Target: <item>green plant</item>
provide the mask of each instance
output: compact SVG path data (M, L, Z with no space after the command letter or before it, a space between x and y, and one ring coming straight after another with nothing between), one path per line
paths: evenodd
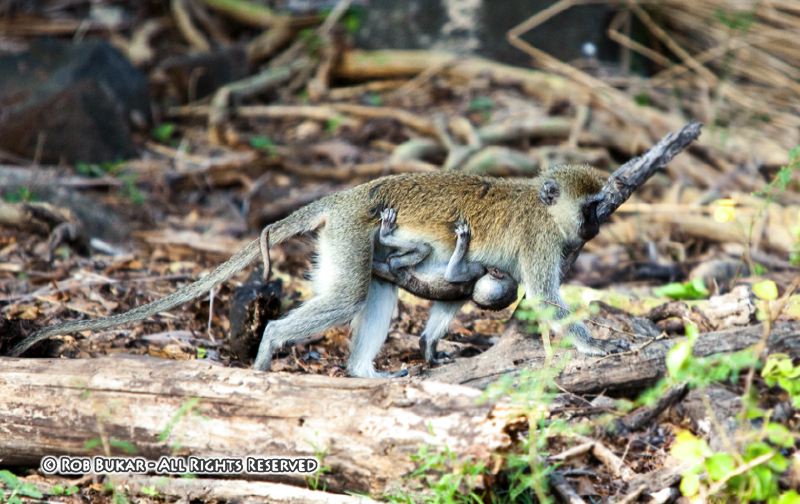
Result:
M759 217L764 212L769 204L773 202L778 194L787 190L800 173L800 144L789 151L788 160L787 164L781 167L774 177L772 181L763 189L754 193L754 195L762 197L765 201L758 213ZM792 227L789 231L795 239L794 247L791 249L789 260L794 265L800 265L800 224ZM753 222L750 227L750 232L751 236L755 226Z
M3 200L4 200L10 203L31 202L39 200L30 188L23 186L13 191L3 194Z
M256 149L267 153L270 158L273 158L277 156L277 147L273 140L266 136L262 135L257 135L250 138L249 141L250 146Z
M317 471L312 475L306 477L306 483L311 490L315 490L325 491L327 488L327 484L322 480L322 476L330 472L332 468L324 463L329 451L327 447L322 447L314 441L308 441L314 451L314 455L319 464Z
M480 96L472 99L469 103L467 112L472 113L479 113L484 121L488 121L491 117L495 104L492 98L484 96Z
M120 450L127 454L131 455L135 454L139 451L134 444L130 442L113 438L108 438L108 446L111 448L115 448ZM103 439L98 437L87 440L84 444L84 450L90 450L95 449L103 444Z
M159 435L159 441L164 442L169 438L176 425L186 416L193 412L201 400L197 397L188 399L180 406L178 410L169 421Z
M478 481L485 470L485 465L481 462L474 462L468 459L461 459L448 448L434 451L424 444L412 458L417 467L410 477L421 481L431 492L431 498L425 500L431 504L472 503L480 504L483 500L475 491Z
M329 133L334 134L338 131L344 119L340 116L336 116L331 118L326 121L325 130Z
M76 485L72 485L65 487L62 485L54 485L49 491L49 495L60 496L69 496L77 494L80 490Z
M15 474L7 470L0 470L0 484L3 488L0 488L0 503L15 504L22 504L22 497L26 497L36 499L42 499L43 495L35 486L29 483L21 481Z
M501 500L511 502L553 502L548 487L549 478L554 468L546 463L548 440L565 433L568 427L564 421L549 419L548 411L558 391L554 381L566 364L566 357L555 362L549 336L555 323L565 327L570 323L582 320L585 314L576 311L567 318L556 321L557 307L545 304L533 299L525 299L515 313L515 317L528 323L529 329L541 333L546 355L544 364L538 369L527 368L522 370L517 377L507 375L488 387L485 395L486 399L503 399L516 408L527 421L527 435L523 437L519 451L508 454L506 461L507 488L497 495Z
M80 174L89 177L97 177L110 176L115 177L122 183L119 192L121 196L136 204L143 204L146 198L142 192L137 188L138 174L124 171L124 162L89 163L79 162L75 166L75 170Z
M742 502L763 501L782 504L794 498L791 493L781 493L778 484L780 476L788 467L788 462L780 450L794 446L795 437L786 426L770 420L770 413L762 409L750 398L746 388L744 400L745 413L732 439L715 421L712 425L725 443L725 449L714 452L704 440L687 431L679 432L671 448L672 455L687 465L682 474L680 489L684 496L704 502ZM714 383L729 381L736 382L741 371L760 365L756 346L737 353L703 358L694 356L693 349L698 337L697 327L689 325L686 330L687 338L674 346L666 357L667 377L655 390L660 390L677 383L688 383L693 387L702 388ZM761 374L774 379L775 384L793 384L791 377L800 374L800 368L796 368L781 355L769 357Z
M365 7L356 5L352 5L348 9L341 21L346 31L352 35L355 35L363 25L367 15L367 11Z
M697 278L686 282L680 282L670 283L659 288L655 289L654 293L658 296L663 296L678 300L694 300L707 298L710 294L702 278Z
M173 137L177 129L176 124L169 122L164 122L154 127L151 131L151 136L157 141L163 143L168 143Z
M761 372L761 375L768 386L773 387L777 386L783 389L789 396L795 408L800 409L800 365L794 367L791 357L785 354L779 353L769 355Z

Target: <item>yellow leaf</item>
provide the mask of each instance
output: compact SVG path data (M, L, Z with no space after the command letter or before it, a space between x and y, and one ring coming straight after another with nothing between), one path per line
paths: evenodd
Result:
M778 291L777 286L774 281L770 280L763 280L753 285L752 289L755 295L760 299L769 301L776 300L778 296Z
M735 217L735 201L731 199L719 199L712 204L713 212L713 217L716 222L725 223L732 222Z

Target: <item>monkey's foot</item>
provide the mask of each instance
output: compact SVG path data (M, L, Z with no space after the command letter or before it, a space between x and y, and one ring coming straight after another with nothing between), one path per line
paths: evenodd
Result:
M407 369L402 369L395 371L376 371L376 377L381 378L399 378L408 376L409 373Z
M576 341L575 344L576 349L582 354L592 356L604 356L624 352L630 350L630 344L628 341L620 339L608 340L602 340L594 339L590 342L584 342Z
M452 363L455 360L453 355L447 352L442 351L438 351L430 358L426 359L431 366L435 366Z
M419 345L421 352L426 361L432 366L446 364L454 361L454 357L450 354L436 349L438 341L429 342L424 335L420 337Z
M383 378L387 379L404 377L409 374L407 369L401 369L397 371L378 371L373 368L368 369L358 370L348 369L348 375L352 377L365 378Z
M392 233L396 228L396 221L397 213L395 209L391 208L387 208L382 210L380 215L381 217L381 235L384 236Z

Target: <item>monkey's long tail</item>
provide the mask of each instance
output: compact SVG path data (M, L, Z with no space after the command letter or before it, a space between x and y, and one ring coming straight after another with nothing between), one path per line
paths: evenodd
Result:
M199 297L245 268L260 255L259 239L250 242L227 261L202 278L164 297L122 313L98 319L68 322L45 328L34 333L11 349L7 355L15 357L19 356L35 344L52 336L88 330L100 330L142 320L160 312L167 311L186 302ZM293 236L316 229L323 222L324 200L319 200L296 211L282 220L268 226L271 245L277 244Z

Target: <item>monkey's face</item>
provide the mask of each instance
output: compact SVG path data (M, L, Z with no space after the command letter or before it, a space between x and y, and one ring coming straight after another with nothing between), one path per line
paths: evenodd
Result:
M604 175L599 171L589 166L561 166L552 168L541 175L542 181L539 186L539 198L545 206L559 228L563 236L568 243L574 243L580 241L587 241L597 235L599 231L599 222L597 216L597 208L601 200L599 193L605 181Z

